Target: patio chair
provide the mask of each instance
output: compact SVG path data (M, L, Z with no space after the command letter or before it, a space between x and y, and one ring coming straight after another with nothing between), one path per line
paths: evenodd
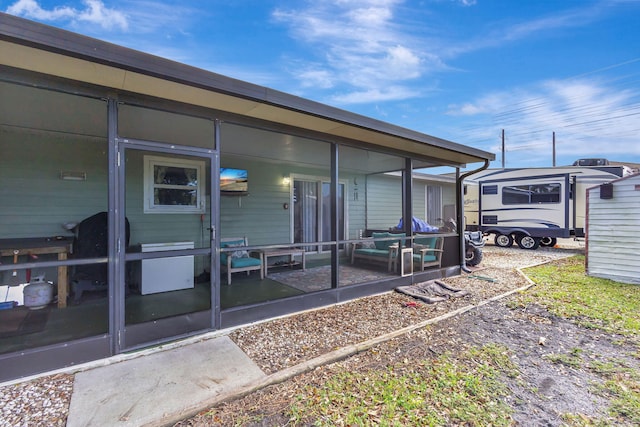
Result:
M222 252L220 256L220 261L221 269L227 272L227 284L231 285L231 274L238 272L246 272L248 276L251 271L259 270L261 280L264 279L264 272L262 260L262 257L258 258L254 257L247 250L239 249L248 246L248 241L246 237L237 237L235 238L221 238L221 248L239 248L238 250L231 252Z
M440 267L443 250L444 237L419 237L416 235L413 248L414 252L413 259L416 266L420 268L420 271L424 271L428 267Z

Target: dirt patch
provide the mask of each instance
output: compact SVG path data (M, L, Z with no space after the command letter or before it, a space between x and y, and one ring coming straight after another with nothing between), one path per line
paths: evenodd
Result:
M636 369L640 367L637 359L631 356L636 350L632 342L625 345L621 337L608 335L596 330L586 329L564 319L552 315L541 307L535 305L511 308L506 305L514 302L512 299L487 305L456 319L452 334L463 335L470 345L482 345L490 342L502 345L509 349L521 375L515 379L506 378L511 393L507 400L514 410L514 420L521 425L545 425L554 426L563 424L562 414L570 414L591 418L607 418L609 403L606 398L596 391L596 385L603 382L604 378L593 371L594 362L605 363L616 360Z
M311 372L220 406L177 424L177 426L233 425L260 426L288 425L289 420L286 411L305 387L311 384L322 386L328 378L338 372L384 368L402 361L408 366L446 354L456 354L469 347L494 343L505 347L520 374L514 377L504 376L510 392L505 401L512 407L514 423L518 425L558 426L566 424L566 415L576 417L586 424L589 419L602 419L616 425L625 425L625 420L608 419L609 397L597 390L597 385L604 382L605 378L593 369L597 362L617 362L636 370L640 369L640 363L637 357L638 343L626 341L621 337L582 327L551 314L538 305L522 306L517 295L481 306L471 311L427 328L419 329L341 362L319 368Z

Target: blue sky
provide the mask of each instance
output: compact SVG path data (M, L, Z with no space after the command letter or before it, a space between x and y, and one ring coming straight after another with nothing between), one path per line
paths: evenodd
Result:
M613 161L640 162L640 0L328 0L318 1L240 0L181 1L128 0L13 0L0 2L2 11L296 95L497 154L492 167L501 167L501 129L505 129L506 167L552 166L552 134L556 135L556 165L570 164L577 158L603 157Z

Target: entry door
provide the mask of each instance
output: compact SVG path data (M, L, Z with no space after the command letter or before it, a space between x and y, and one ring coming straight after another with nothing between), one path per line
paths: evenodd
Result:
M125 287L123 307L124 340L121 344L122 350L141 347L217 327L213 323L212 307L216 307L215 281L210 280L215 267L212 256L212 243L214 239L212 215L216 207L210 196L212 184L211 171L216 169L217 157L195 155L191 152L176 150L175 146L162 150L158 143L158 149L128 148L124 151L124 185L125 223L128 227L125 260Z

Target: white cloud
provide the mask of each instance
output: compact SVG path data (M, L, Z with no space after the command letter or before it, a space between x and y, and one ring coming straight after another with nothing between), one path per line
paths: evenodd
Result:
M339 104L374 103L380 101L388 101L402 99L414 98L422 95L409 87L401 86L389 86L391 87L379 88L373 88L362 91L352 91L348 93L335 95L330 99Z
M273 13L274 19L289 26L294 37L309 46L320 59L321 65L308 64L295 74L302 87L332 88L342 90L343 94L332 98L334 102L348 103L406 99L416 96L416 90L409 88L431 70L443 68L443 64L435 54L424 50L424 46L411 33L411 27L399 25L395 7L403 2L399 0L335 0L331 2L317 2L305 9L278 10Z
M128 30L129 25L127 17L123 12L108 8L99 0L83 0L85 8L81 9L77 9L67 6L54 8L49 10L45 9L35 0L19 0L7 8L6 12L17 16L44 21L57 21L66 20L77 23L96 24L105 29L119 28L124 31Z
M330 71L321 69L311 69L299 72L298 76L302 82L303 87L312 87L326 89L332 88L334 85L332 73Z
M552 145L552 134L556 133L556 149L558 154L577 158L613 156L623 160L629 155L640 156L640 145L637 137L640 131L640 91L612 87L598 80L576 79L572 80L550 80L531 87L489 94L468 103L450 106L448 113L472 124L465 131L460 133L459 138L468 141L474 140L477 145L484 145L484 149L496 152L500 150L498 135L503 128L508 139L506 146L508 152L521 152L524 157L535 159L542 155L548 158Z
M451 44L443 54L448 58L483 49L499 47L505 44L537 36L548 36L561 29L584 26L599 18L602 12L601 4L596 3L587 7L582 6L577 8L558 11L549 16L545 16L516 23L493 26L497 28L487 32L482 32L479 36L467 41Z
M392 86L405 89L395 92L398 100L407 93L414 97L415 90L408 90L412 86L421 87L428 76L451 68L444 62L466 53L488 48L496 48L508 43L534 36L545 36L558 29L585 25L598 17L602 8L599 4L556 12L552 15L508 25L494 26L469 40L461 41L446 41L442 35L434 35L431 39L425 36L431 27L439 24L429 22L429 15L421 15L422 19L415 19L416 9L401 8L403 0L330 0L322 2L314 2L303 8L278 9L272 15L275 20L288 26L293 37L306 46L309 53L317 55L313 62L319 66L314 72L312 64L302 67L301 72L294 75L302 87L313 87L317 75L331 75L331 84L327 82L319 87L341 90L346 94L332 98L354 102L361 99L375 100L372 95L377 93L382 97L378 100L389 100L392 92L381 88ZM466 7L476 5L475 0L451 0L461 6ZM354 92L353 96L347 95L350 90Z

